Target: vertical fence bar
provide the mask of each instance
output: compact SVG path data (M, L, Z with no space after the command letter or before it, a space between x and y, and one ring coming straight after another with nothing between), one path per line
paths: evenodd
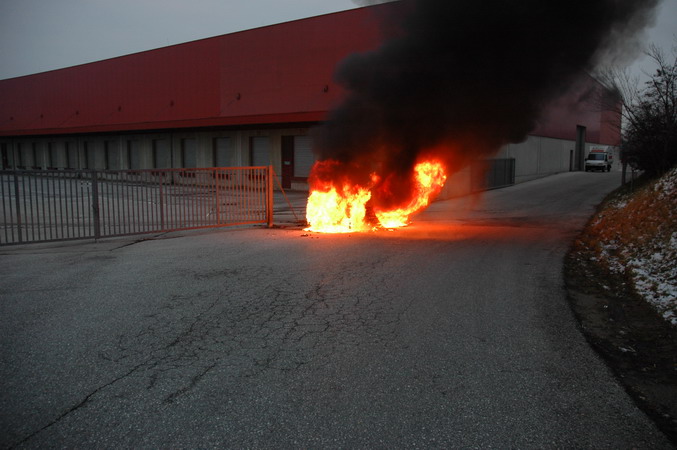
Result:
M52 173L48 172L46 177L47 191L46 197L47 201L47 217L45 217L45 228L46 226L45 238L52 239L54 238L53 229L53 225L52 221L53 217L52 212L52 195L55 189L53 175ZM54 212L56 212L56 205L54 205Z
M165 229L169 229L173 228L174 222L174 206L172 200L174 193L173 191L174 187L174 173L169 173L171 179L166 187L165 192L165 216Z
M0 174L0 194L2 201L2 206L3 218L5 241L9 241L7 232L12 226L8 223L11 222L11 211L10 214L10 220L8 220L7 215L8 206L11 205L11 194L6 196L5 189L5 174L4 172ZM8 182L8 189L11 193Z
M187 208L185 208L187 212L187 225L183 225L189 228L195 226L196 221L197 217L197 207L199 199L199 193L198 186L194 178L189 175L189 179L193 179L192 184L190 187L190 197L184 197L184 199L190 198L191 199L188 203ZM195 173L190 172L194 177Z
M187 228L189 221L188 206L186 201L188 197L189 193L189 189L190 185L187 183L186 176L186 170L182 168L181 175L181 183L178 185L179 189L179 194L176 199L179 209L181 216L179 223L179 228Z
M171 228L183 228L184 218L183 197L184 191L183 178L183 171L180 170L178 173L178 181L173 179L172 190L172 205L173 211L172 216L173 222Z
M123 213L123 217L124 225L122 229L122 233L126 234L131 232L133 220L134 220L133 209L133 203L131 203L134 199L133 195L134 185L127 182L126 178L123 173L122 177L124 178L120 181L123 191L124 189L124 194L122 198Z
M22 223L23 221L22 227L25 227L25 237L27 241L30 239L29 236L28 223L30 214L28 208L29 203L26 198L26 187L25 189L26 179L27 175L22 174L21 179L21 198L23 206L23 218Z
M121 234L120 230L124 229L124 223L125 219L124 214L124 205L122 200L125 194L125 186L119 182L119 174L115 174L113 180L111 180L111 187L114 193L114 198L117 200L114 207L117 214L117 218L113 229L111 235L115 236Z
M200 226L204 224L204 222L202 219L202 215L204 192L204 186L201 178L202 172L196 172L195 185L196 196L195 203L195 213L196 213L193 226Z
M215 211L216 216L215 221L216 226L221 224L220 217L220 176L222 171L219 169L215 169L214 175L215 199Z
M97 172L97 183L99 180L97 193L100 204L100 229L102 233L99 235L112 235L115 223L115 199L114 186L111 185L108 176L99 177ZM106 203L106 207L104 210L102 201Z
M192 184L188 186L188 192L191 197L185 196L183 197L184 203L184 211L186 211L186 216L184 222L184 227L188 228L192 227L195 221L196 215L196 210L197 202L199 198L197 188L194 178ZM187 176L189 181L191 178L190 174L195 175L194 172L188 171ZM190 198L187 205L185 204L185 200Z
M45 198L45 177L37 173L35 177L37 187L35 193L36 204L40 205L42 211L42 215L40 215L40 209L38 209L36 216L38 219L38 233L41 239L46 239L48 231L47 226L48 215L46 213L45 202L49 205L48 190L47 191L47 198Z
M16 207L18 239L19 243L23 242L22 225L21 202L19 193L18 172L14 171L13 173L14 177L15 201Z
M35 240L35 213L33 195L34 187L31 185L34 184L34 176L33 178L29 172L27 176L22 179L23 183L28 185L28 189L24 189L24 196L28 196L29 208L26 208L25 215L27 230L28 235L28 228L30 225L31 240Z
M204 190L203 201L202 206L203 222L205 226L209 226L213 225L211 219L211 209L212 202L215 196L215 193L213 189L213 178L207 170L203 175L204 183Z
M160 226L161 230L163 231L165 230L165 226L164 197L163 189L164 179L164 172L160 172L159 198Z
M76 228L74 231L74 237L82 238L82 233L85 232L84 213L82 215L82 224L81 221L81 210L80 205L81 207L82 177L81 179L82 174L80 173L76 179L75 177L73 184L73 188L75 192L74 197L74 203L72 204L74 217L76 220Z
M43 233L42 232L43 227L42 222L44 215L44 200L41 195L42 191L42 186L43 180L36 171L33 176L34 184L35 188L33 190L33 194L36 207L35 211L34 220L34 229L38 236L36 240L42 240Z
M106 195L111 205L111 211L110 216L106 218L109 223L109 228L108 235L113 236L117 235L116 231L119 227L120 219L119 192L119 185L115 183L115 180L110 178L110 174L105 178L107 178L105 186L106 188Z
M11 208L12 200L10 182L10 177L7 177L7 186L8 194L5 193L5 186L6 180L5 174L3 172L0 180L2 184L1 194L2 198L3 220L4 228L5 242L10 242L8 230L12 229L11 223L12 221L12 215ZM9 210L9 220L8 217L8 208Z
M91 204L92 210L94 229L94 239L100 239L101 233L99 211L99 203L98 180L97 171L93 170L91 174L92 180L92 199L91 197L92 205Z
M242 214L243 205L244 203L242 199L242 191L244 183L244 172L241 170L237 170L237 181L234 188L234 198L233 203L238 206L232 209L232 214L231 214L233 222L237 222L241 220Z
M256 181L256 176L257 172L256 169L247 171L250 173L249 178L247 185L244 189L245 206L244 221L248 221L250 216L251 206L251 197L252 185L255 185Z
M64 179L64 190L66 197L64 200L66 215L69 221L66 227L66 238L71 238L71 221L75 224L74 218L74 214L72 208L72 202L73 196L72 192L73 182L73 178L71 178L72 173L68 172L69 176Z
M266 190L267 210L267 222L268 228L273 228L274 213L273 179L274 175L273 165L269 165L267 172L266 184L267 184Z
M36 205L34 210L33 203L33 191L37 190L37 186L36 181L34 176L33 178L29 172L27 175L28 186L28 190L24 193L28 195L30 207L30 211L26 210L26 222L28 226L29 216L30 218L31 238L34 242L36 239L35 232L37 211L39 211L39 207L40 206ZM31 186L31 182L33 182L34 187ZM24 182L26 181L24 177Z
M64 184L64 177L59 174L57 176L57 188L58 192L55 196L54 203L55 201L55 211L58 208L57 220L55 224L57 231L57 236L61 239L65 238L64 217L64 204L63 206L64 190L63 188Z
M210 187L206 171L200 171L200 182L199 184L201 193L200 198L199 214L199 218L201 226L209 226L207 206L207 200L209 196L209 191Z
M134 232L140 232L145 229L146 221L144 217L144 213L143 209L145 205L146 192L142 184L140 178L135 185L135 192L134 207L135 205L134 212L136 219L137 225Z
M139 176L139 190L141 199L137 205L137 209L139 216L139 220L143 223L139 228L140 231L148 231L148 224L149 222L148 217L148 213L150 210L150 205L147 200L148 192L147 187L144 182L144 173L140 171Z
M112 181L112 186L114 194L114 197L116 201L115 205L115 209L117 213L117 220L115 226L113 230L112 235L116 235L121 234L119 230L124 229L125 219L125 211L123 199L126 194L126 189L125 185L120 182L120 177L119 173L115 173L115 177Z
M111 223L113 215L111 211L113 204L114 197L111 196L111 189L105 178L101 178L101 184L98 183L99 179L97 173L97 190L98 210L101 215L99 218L99 222L100 226L99 231L103 230L105 234L111 234Z
M141 172L139 178L139 188L142 193L142 199L139 205L139 212L140 218L143 222L143 227L139 228L145 232L152 231L149 227L150 222L149 218L149 214L151 210L151 204L148 200L149 192L149 186L145 182L145 173Z
M79 194L77 205L78 211L78 216L82 215L82 231L85 236L89 237L92 233L92 224L88 217L90 210L87 200L89 196L89 190L87 185L87 181L81 181L85 178L81 177L78 190ZM82 237L81 233L78 237Z
M194 200L191 202L193 206L193 215L190 227L197 227L200 222L200 214L199 212L200 208L201 190L198 178L199 173L194 173L195 178L193 178L194 182L193 189Z
M151 173L146 172L144 178L144 185L147 190L147 197L146 201L147 209L147 217L148 225L149 229L146 231L155 231L155 227L159 226L159 222L156 219L156 193L155 184L152 179Z

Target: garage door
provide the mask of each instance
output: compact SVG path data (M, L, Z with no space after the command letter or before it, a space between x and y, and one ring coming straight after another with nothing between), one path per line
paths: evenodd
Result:
M221 137L219 138L215 138L213 142L213 163L214 167L229 167L237 165L234 157L235 155L231 148L231 142L230 138L226 137Z
M270 165L271 158L270 157L270 137L252 137L250 143L251 147L251 166L266 166Z
M181 140L182 162L182 168L197 168L197 140L194 138L186 138Z
M308 136L294 136L294 172L293 176L299 178L307 178L315 161L315 156L312 151L312 139Z

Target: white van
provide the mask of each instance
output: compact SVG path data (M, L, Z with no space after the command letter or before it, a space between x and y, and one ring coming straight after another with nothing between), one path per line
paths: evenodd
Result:
M613 158L612 153L602 148L592 148L585 161L585 171L599 170L602 171L610 171L613 162Z

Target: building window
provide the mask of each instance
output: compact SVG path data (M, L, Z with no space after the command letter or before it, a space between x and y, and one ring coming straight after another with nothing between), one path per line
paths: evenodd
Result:
M197 140L194 138L186 138L181 140L181 152L182 168L197 168Z

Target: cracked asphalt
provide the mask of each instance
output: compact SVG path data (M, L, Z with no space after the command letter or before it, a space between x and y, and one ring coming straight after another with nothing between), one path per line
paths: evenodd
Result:
M177 233L142 240L122 239L0 248L0 349L0 444L3 448L86 447L113 448L339 448L448 447L485 448L672 448L668 441L630 399L584 339L567 304L562 272L563 257L570 243L605 194L620 184L620 174L569 173L486 193L484 200L467 198L436 202L407 229L348 235L308 234L297 227L228 229Z

